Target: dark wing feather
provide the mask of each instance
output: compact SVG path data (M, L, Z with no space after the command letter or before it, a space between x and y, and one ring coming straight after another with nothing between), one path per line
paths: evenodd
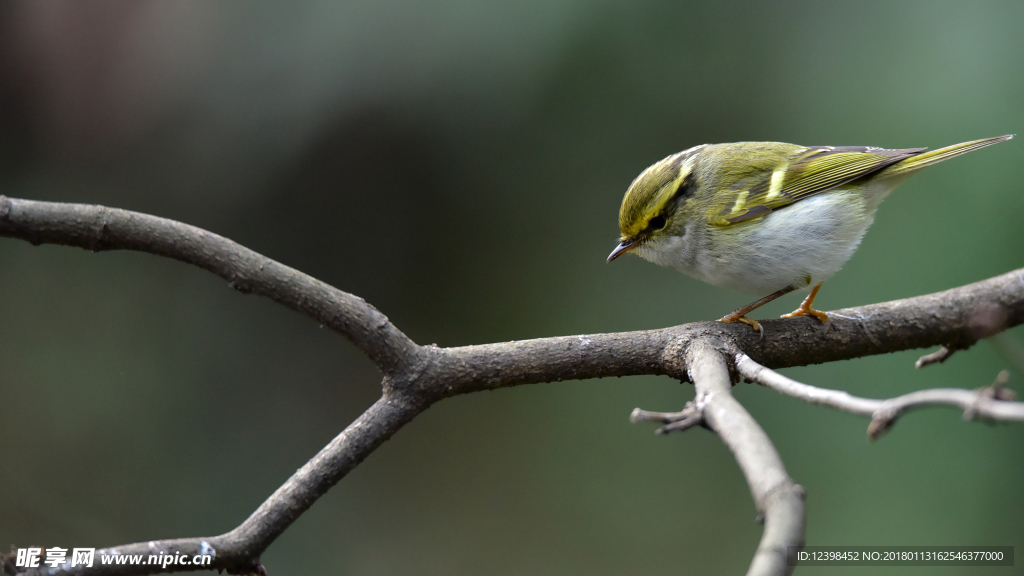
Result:
M921 153L926 148L902 149L886 149L871 147L839 147L818 146L797 149L770 168L759 170L736 181L718 194L719 201L712 206L708 214L711 225L726 226L754 219L803 199L871 174L902 160Z

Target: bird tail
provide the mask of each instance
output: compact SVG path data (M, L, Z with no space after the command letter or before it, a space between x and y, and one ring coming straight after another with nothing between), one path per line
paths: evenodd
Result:
M966 142L915 155L891 165L879 172L875 178L885 178L900 175L908 175L914 171L963 154L1001 142L1013 139L1013 134Z

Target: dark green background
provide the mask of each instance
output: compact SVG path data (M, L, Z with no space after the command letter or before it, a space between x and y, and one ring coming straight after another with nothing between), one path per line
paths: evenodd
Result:
M0 4L0 192L9 196L112 205L203 226L370 301L418 342L449 346L558 335L654 328L718 317L750 300L631 257L604 264L617 236L616 214L624 188L648 163L705 141L774 140L811 145L939 146L1023 130L1024 114L1024 4L1017 2L578 2L359 2L69 2ZM222 280L191 266L142 254L89 252L0 240L0 546L98 547L149 539L218 534L233 527L379 395L379 374L344 339L269 301L235 292ZM631 409L677 410L693 390L667 378L639 377L530 386L445 400L401 431L295 523L262 557L271 574L736 574L744 571L761 534L750 495L735 462L716 437L700 429L664 438L626 420ZM867 421L742 384L735 393L772 436L793 477L807 489L808 545L1012 545L1024 553L1024 426L964 423L953 409L915 411L875 444L865 439ZM908 181L884 205L855 258L827 284L817 302L826 310L918 295L983 279L1024 265L1024 143L1019 139L933 167ZM784 371L794 378L872 398L931 387L981 387L1012 363L986 342L940 366L914 371L915 352ZM944 575L1021 573L1018 568L944 569ZM787 312L799 302L793 295L758 312L762 318ZM871 568L857 574L927 574L934 568ZM855 569L805 568L803 574L848 573ZM1018 368L1009 386L1024 391Z

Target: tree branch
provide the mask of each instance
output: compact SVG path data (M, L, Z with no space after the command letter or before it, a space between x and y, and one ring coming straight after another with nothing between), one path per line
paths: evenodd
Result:
M793 569L789 564L787 554L790 546L803 546L805 526L804 490L789 477L777 451L766 433L731 394L732 382L727 361L726 346L715 346L710 340L698 339L687 348L686 357L689 373L696 390L696 398L680 413L657 413L635 409L632 415L633 420L660 421L668 424L658 432L689 428L700 422L716 433L733 453L743 472L765 526L762 538L747 573L748 576L771 576L791 573Z
M388 375L426 370L452 377L432 390L438 397L506 386L569 379L645 374L663 374L686 377L679 354L689 340L700 335L734 342L758 363L775 368L828 362L916 348L951 345L964 350L979 340L1024 322L1024 269L936 294L830 312L834 328L828 332L810 317L761 321L767 335L761 340L749 327L735 323L701 322L657 330L549 338L442 349L417 346L378 311L363 300L202 229L158 217L99 206L31 201L0 196L0 235L38 243L55 243L97 251L121 249L146 252L197 265L229 281L238 290L264 295L345 335Z
M96 252L110 250L131 250L163 256L198 266L223 278L237 291L265 296L293 310L304 314L348 338L386 374L399 370L407 363L415 361L418 347L380 312L361 298L337 289L310 276L261 255L226 238L199 228L164 218L104 206L34 201L0 196L0 236L22 239L33 244L58 244L82 248Z
M943 346L937 351L921 356L915 363L915 368L922 368L932 364L941 363L945 362L948 359L957 351L957 347L951 346Z
M84 574L91 576L124 576L150 574L167 571L224 570L231 574L265 573L259 561L260 556L293 522L335 484L403 426L426 408L402 398L392 398L385 396L374 404L302 467L267 499L249 518L230 532L217 536L141 542L97 550L93 568L63 566L63 573L71 575ZM173 556L177 554L191 557L203 554L213 554L213 562L207 566L170 565L168 569L161 569L160 565L134 564L103 564L99 557L140 555L144 558L161 554ZM47 567L17 572L9 558L4 564L9 574L51 575Z
M728 374L720 354L707 351L710 341L743 351L765 366L780 367L826 362L928 346L964 349L983 338L1024 322L1024 269L941 293L833 312L833 329L827 332L809 318L762 321L766 336L762 339L745 325L705 321L657 330L548 338L443 349L417 345L363 299L342 291L212 233L182 223L128 211L95 206L0 198L0 236L79 247L94 251L122 249L151 253L194 264L227 280L237 290L263 295L345 335L383 371L383 397L291 478L239 527L222 536L142 543L98 551L104 553L213 550L217 554L212 568L238 572L260 571L259 556L300 514L397 430L436 401L452 395L532 383L611 376L663 374L682 380L696 378L703 422L723 437L744 470L759 510L765 513L766 529L750 573L785 573L785 544L802 540L803 528L801 490L788 478L767 438L728 392ZM69 571L73 573L140 574L166 571L157 566L119 565Z
M1012 393L1002 387L1009 375L1004 371L992 386L976 390L954 389L932 389L917 391L884 400L868 399L854 396L844 391L827 389L801 383L786 377L757 363L742 353L738 353L735 360L737 369L743 377L789 396L814 404L827 406L855 414L871 417L872 421L868 428L868 437L875 439L891 427L900 416L911 409L939 405L955 406L964 410L964 418L968 420L975 416L998 421L1024 421L1024 402L1012 402Z

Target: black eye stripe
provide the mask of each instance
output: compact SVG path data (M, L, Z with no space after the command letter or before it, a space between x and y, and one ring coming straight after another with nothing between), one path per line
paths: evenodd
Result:
M670 200L675 201L690 196L694 191L694 180L693 173L689 172L683 179L673 194Z
M692 174L687 174L683 179L673 194L669 201L668 208L669 212L674 211L679 202L684 198L692 195L694 190ZM668 224L664 214L660 214L648 220L645 232L651 232L662 229Z

